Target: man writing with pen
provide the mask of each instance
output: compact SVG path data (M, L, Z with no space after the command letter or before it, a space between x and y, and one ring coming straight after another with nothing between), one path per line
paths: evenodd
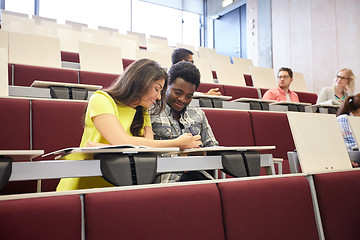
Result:
M204 112L199 108L188 106L190 104L193 95L200 83L200 72L193 63L183 61L172 65L168 73L169 75L169 81L166 93L166 106L164 111L159 115L153 116L151 117L152 127L154 134L154 139L171 139L176 138L184 133L190 133L194 135L201 135L202 147L216 146L218 144L209 125ZM181 181L204 180L212 179L211 175L204 171L195 171L191 172L166 173L157 176L156 182L176 182Z

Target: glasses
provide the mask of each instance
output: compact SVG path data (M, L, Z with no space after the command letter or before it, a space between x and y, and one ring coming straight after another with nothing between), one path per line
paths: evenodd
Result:
M283 76L277 76L278 79L287 79L291 77L289 75L285 75Z
M350 79L342 76L341 76L337 75L336 78L342 80L347 80Z

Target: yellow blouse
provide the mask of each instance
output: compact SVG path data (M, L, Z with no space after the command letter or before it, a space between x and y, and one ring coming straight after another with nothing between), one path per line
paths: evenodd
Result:
M109 144L109 143L100 133L96 128L92 120L92 118L101 114L114 114L117 118L127 134L132 135L130 131L130 127L136 112L136 109L115 102L113 98L107 93L103 91L96 91L91 97L88 104L85 117L85 126L80 145L80 147L84 147L87 143L89 141L100 143ZM82 178L65 178L61 179L57 187L57 191L66 191L70 190L94 188L114 186L108 182L101 177L84 177ZM149 113L147 111L144 117L144 125L139 134L143 134L144 126L151 126L151 122Z

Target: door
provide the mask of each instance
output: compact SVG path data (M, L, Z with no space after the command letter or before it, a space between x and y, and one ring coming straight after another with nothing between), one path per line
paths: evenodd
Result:
M214 46L218 54L229 55L227 56L236 57L247 58L246 28L246 5L244 5L220 17L214 21Z

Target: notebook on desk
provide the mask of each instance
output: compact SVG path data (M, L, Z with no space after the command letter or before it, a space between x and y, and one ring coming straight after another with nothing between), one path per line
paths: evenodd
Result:
M167 153L178 152L179 150L180 149L175 147L171 148L152 148L145 146L135 146L130 144L126 144L124 145L113 145L98 147L74 147L66 148L55 151L42 155L42 157L51 156L49 155L54 155L56 160L57 159L62 158L71 154L82 154L88 156L88 155L92 155L98 153L133 153L144 152L160 154L161 153Z

